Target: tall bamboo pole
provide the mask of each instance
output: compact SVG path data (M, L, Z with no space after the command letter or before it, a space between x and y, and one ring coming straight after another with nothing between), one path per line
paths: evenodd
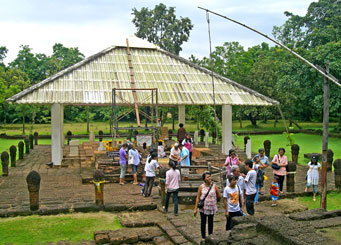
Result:
M329 82L327 78L325 76L324 81L324 97L323 118L323 133L322 154L322 169L321 188L321 192L320 207L324 209L326 209L327 199L327 161L328 139L328 135L329 113L329 107L330 95ZM326 67L326 72L328 75L329 71L329 64L327 64Z

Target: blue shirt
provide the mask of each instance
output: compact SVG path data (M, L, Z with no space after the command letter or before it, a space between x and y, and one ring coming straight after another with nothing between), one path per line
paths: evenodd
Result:
M267 156L263 155L262 159L259 155L258 153L256 156L257 157L261 160L259 161L265 165L269 165L269 161ZM265 169L262 168L261 170L264 174L265 173Z
M185 147L184 146L181 152L181 159L186 155L187 155L186 159L185 159L181 162L181 166L190 166L190 157L189 150Z

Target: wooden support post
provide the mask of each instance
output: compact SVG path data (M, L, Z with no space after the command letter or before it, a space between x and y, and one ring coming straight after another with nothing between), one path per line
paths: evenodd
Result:
M208 171L211 172L212 170L211 162L208 162Z
M325 76L324 81L324 97L323 118L323 134L322 155L322 168L321 189L321 194L320 207L324 209L326 209L327 203L327 166L328 162L327 161L328 139L328 134L329 112L329 104L330 96L329 85L329 81ZM329 65L326 65L326 73L329 74Z

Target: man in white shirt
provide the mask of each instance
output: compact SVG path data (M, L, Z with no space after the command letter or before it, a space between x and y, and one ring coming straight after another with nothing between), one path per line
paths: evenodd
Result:
M237 216L241 216L243 215L240 208L240 203L241 203L240 199L240 195L239 188L237 184L237 177L233 175L229 175L228 177L229 185L225 187L223 195L224 199L225 215L227 219L226 224L226 231L231 230L232 228L232 218Z
M181 150L179 148L179 144L177 143L175 143L173 147L171 149L169 159L170 157L170 161L172 161L176 163L178 165L180 160L181 152Z
M237 179L237 185L239 189L241 201L241 204L244 205L245 203L245 188L246 188L245 184L245 180L240 174L240 169L238 165L234 165L231 167L231 171L232 175L236 177ZM228 177L226 180L226 186L229 186L230 184ZM241 206L240 208L242 208Z
M256 184L257 174L255 170L253 168L253 164L252 160L248 159L245 162L246 169L248 172L245 178L246 188L246 210L249 215L254 215L254 201L257 190L256 189Z

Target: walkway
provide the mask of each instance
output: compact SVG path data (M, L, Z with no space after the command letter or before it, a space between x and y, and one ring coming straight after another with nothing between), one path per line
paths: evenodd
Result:
M29 195L26 182L26 177L31 170L38 171L41 177L40 196L41 209L72 208L93 204L95 199L94 187L90 184L84 185L81 180L79 167L63 168L47 168L45 164L51 161L51 146L39 145L21 160L17 161L17 168L9 168L9 177L0 176L0 215L8 212L29 211ZM145 198L140 195L140 187L129 184L121 186L117 184L106 184L104 190L104 200L105 204L120 206L122 210L129 209L150 209L156 205L152 198Z

